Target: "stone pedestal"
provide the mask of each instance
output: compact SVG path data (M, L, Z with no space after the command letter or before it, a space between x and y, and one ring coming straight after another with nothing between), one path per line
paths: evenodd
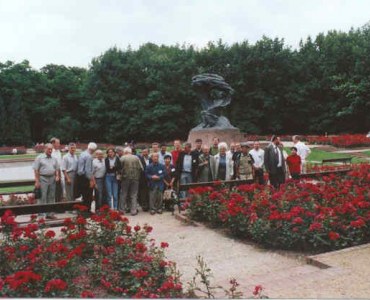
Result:
M188 142L192 143L193 148L195 144L195 140L199 138L202 139L204 145L212 146L213 142L213 138L218 137L221 142L226 142L229 146L231 142L245 142L248 140L244 136L239 129L235 128L220 129L214 128L206 128L202 129L198 129L194 130L189 131Z

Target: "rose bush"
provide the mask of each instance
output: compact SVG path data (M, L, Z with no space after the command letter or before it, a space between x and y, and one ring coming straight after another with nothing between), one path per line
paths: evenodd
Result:
M131 227L127 219L121 214L106 207L101 209L88 220L83 215L86 207L77 204L76 208L80 211L77 217L64 219L64 225L59 233L44 227L44 219L37 220L37 216L32 216L32 222L23 228L18 226L11 211L7 211L1 218L0 266L0 297L91 297L95 296L106 297L143 297L147 298L170 297L180 297L182 293L182 285L173 264L165 259L164 249L169 245L163 241L159 247L148 236L152 229L149 225Z
M204 187L191 190L191 196L186 204L187 211L191 218L209 222L213 225L221 225L230 229L231 233L238 236L247 237L268 246L289 249L320 250L337 249L360 244L370 241L370 164L357 165L354 170L344 175L333 175L325 176L319 181L289 181L278 190L274 190L271 186L247 185L239 186L233 190Z

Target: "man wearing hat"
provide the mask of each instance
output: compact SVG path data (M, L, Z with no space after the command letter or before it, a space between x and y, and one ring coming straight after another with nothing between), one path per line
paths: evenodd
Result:
M241 153L239 158L237 164L236 170L237 174L236 178L240 180L246 180L253 179L253 165L254 161L251 155L248 154L250 146L246 143L241 143Z

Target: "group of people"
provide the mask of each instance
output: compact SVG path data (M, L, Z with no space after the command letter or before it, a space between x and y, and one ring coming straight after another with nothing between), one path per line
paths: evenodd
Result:
M248 143L231 143L230 150L227 144L215 137L211 146L204 145L201 139L196 139L194 149L190 143L185 143L183 148L180 140L174 140L174 149L169 153L165 144L153 143L151 149L144 148L139 155L134 147L119 147L106 149L105 154L94 142L89 143L87 149L77 157L75 143L68 144L68 152L63 157L60 148L60 140L56 138L51 139L50 143L45 144L44 153L38 156L35 161L33 167L35 174L35 187L41 189L41 196L40 203L50 203L59 202L64 196L67 201L72 201L82 196L82 202L90 208L94 198L97 210L106 203L113 209L137 215L139 206L145 211L150 211L151 214L162 213L163 207L163 191L173 190L177 183L184 185L196 182L203 182L235 180L247 180L265 185L264 170L268 171L270 183L276 188L285 181L288 168L292 178L298 178L300 173L305 170L305 160L311 150L296 136L293 137L294 146L290 156L286 155L278 136L274 136L269 146L264 150L260 147L260 142L255 141L251 150ZM186 197L188 192L182 191L179 197ZM54 218L53 213L46 217Z

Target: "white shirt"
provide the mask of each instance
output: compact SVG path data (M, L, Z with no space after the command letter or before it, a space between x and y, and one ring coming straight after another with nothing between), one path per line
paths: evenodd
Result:
M300 141L296 143L295 146L297 149L297 153L301 158L302 161L305 161L307 157L310 153L311 152L310 148L303 143L303 142Z
M52 152L51 157L52 155L52 157L57 159L59 165L63 164L62 163L62 155L60 150L57 150L53 149Z
M263 168L264 162L264 150L260 148L258 150L252 149L249 153L253 158L254 162L253 166L256 168Z
M97 158L96 157L93 161L93 174L95 178L103 178L105 176L106 170L105 164L105 160L103 158L101 161Z

